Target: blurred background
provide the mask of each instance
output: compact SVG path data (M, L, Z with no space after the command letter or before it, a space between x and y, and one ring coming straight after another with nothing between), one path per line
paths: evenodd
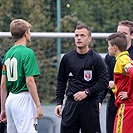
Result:
M20 18L24 19L30 22L32 26L31 32L39 33L38 32L44 33L43 32L49 33L54 32L69 33L73 33L77 25L83 23L88 25L92 28L92 33L111 33L115 32L119 21L129 19L127 20L133 21L133 1L131 0L71 0L0 0L0 55L4 56L5 52L14 44L14 42L11 37L6 36L4 37L1 36L3 32L9 32L9 27L10 23L13 19ZM55 37L32 37L32 42L27 45L29 47L34 50L40 69L41 75L35 79L36 81L39 95L42 105L46 105L55 104L56 98L55 94L56 86L56 80L59 63L61 55L62 54L74 49L75 48L74 39L73 37L68 37L63 38ZM107 45L106 38L94 38L90 46L99 53L107 54ZM106 103L107 96L105 100Z
M9 32L9 25L12 20L17 18L21 18L26 20L30 22L32 26L31 32L65 32L70 33L74 32L76 25L81 23L85 23L91 27L93 33L110 33L115 32L119 21L127 19L133 22L133 1L131 0L89 0L0 0L0 32ZM41 102L43 104L55 103L55 98L56 80L60 54L65 53L75 48L74 39L72 38L49 38L43 37L45 38L33 37L32 42L28 44L28 48L29 47L34 50L36 55L39 66L41 72L40 76L36 78L36 81ZM93 38L91 45L92 49L93 47L97 52L102 53L107 53L107 45L106 38ZM4 56L5 52L14 44L12 38L8 37L0 37L0 56Z

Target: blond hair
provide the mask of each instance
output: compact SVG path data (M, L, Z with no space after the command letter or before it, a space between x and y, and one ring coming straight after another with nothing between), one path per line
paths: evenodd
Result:
M28 22L22 19L16 19L12 21L10 25L10 31L12 35L12 36L15 40L16 41L21 38L22 38L26 31L28 31L28 30L31 26L32 25Z

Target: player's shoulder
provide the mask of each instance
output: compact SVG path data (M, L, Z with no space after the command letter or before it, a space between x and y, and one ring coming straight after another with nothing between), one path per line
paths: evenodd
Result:
M64 54L64 57L67 58L71 57L76 54L76 50L71 50L73 51L70 51Z
M105 57L105 61L106 60L110 61L115 60L115 56L108 55L110 54L108 52Z
M91 55L93 59L102 59L102 57L98 52L93 49L90 49L89 53L90 57Z
M34 53L34 52L31 48L25 47L24 48L24 52L29 53Z
M133 59L133 45L131 45L131 47L127 50L129 53L131 58Z

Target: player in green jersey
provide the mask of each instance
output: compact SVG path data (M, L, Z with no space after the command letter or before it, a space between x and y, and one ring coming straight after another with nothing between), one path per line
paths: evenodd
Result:
M30 27L31 27L30 23L24 20L20 19L16 19L11 22L10 26L10 30L13 38L14 38L15 42L14 46L9 49L5 55L2 63L3 63L2 73L1 88L1 121L3 122L7 120L7 132L10 133L35 133L37 132L35 126L36 119L41 119L43 115L43 113L40 101L38 96L36 84L34 80L34 76L36 76L40 74L35 56L34 51L26 47L26 44L31 41L30 31Z

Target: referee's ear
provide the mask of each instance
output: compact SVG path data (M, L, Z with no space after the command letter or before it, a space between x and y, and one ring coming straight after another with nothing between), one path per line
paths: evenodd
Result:
M131 39L133 39L133 31L130 36Z
M89 44L92 40L92 37L90 35L88 38Z

